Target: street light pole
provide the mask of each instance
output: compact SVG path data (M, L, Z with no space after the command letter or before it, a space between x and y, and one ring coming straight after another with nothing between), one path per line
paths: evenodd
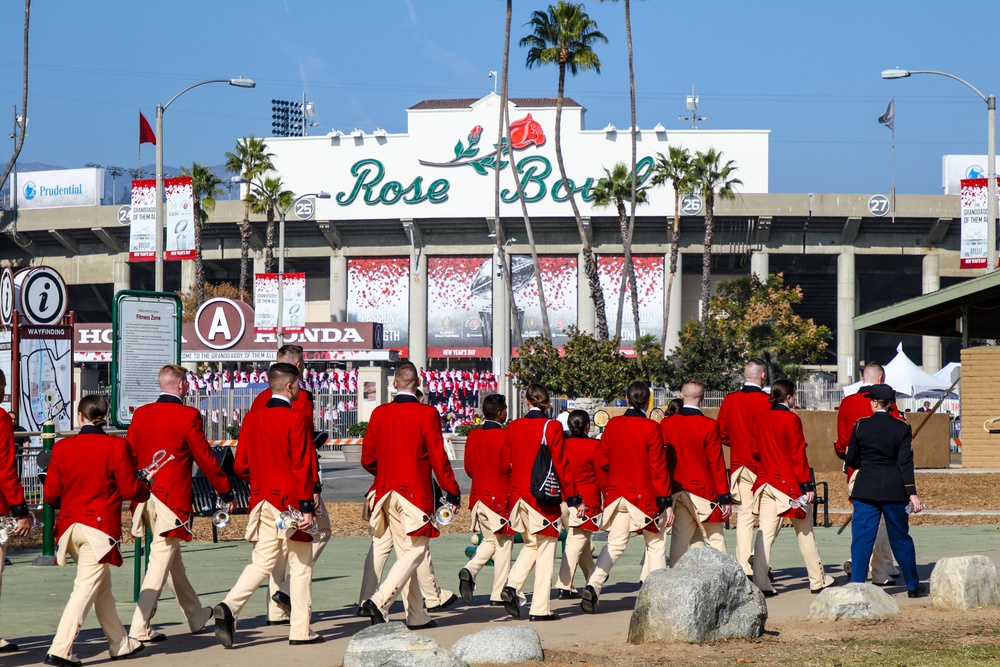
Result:
M969 82L953 74L932 70L914 70L891 69L882 71L881 78L886 79L896 79L907 78L913 74L930 74L942 76L958 81L972 90L986 103L988 111L988 144L987 148L988 194L988 216L986 250L986 273L990 273L996 270L998 261L997 238L998 200L996 164L996 144L995 140L996 122L996 98L994 94L985 95Z
M163 176L163 112L179 97L193 88L212 83L227 83L232 86L243 88L255 88L255 83L252 79L236 78L234 79L214 79L202 81L185 88L178 93L165 104L157 104L155 129L156 137L156 184L155 188L156 204L155 249L154 284L155 291L162 292L164 287L163 282L164 238L166 223Z

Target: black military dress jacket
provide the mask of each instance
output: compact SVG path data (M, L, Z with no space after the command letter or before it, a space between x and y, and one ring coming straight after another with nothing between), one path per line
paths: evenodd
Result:
M859 419L851 435L845 457L846 465L859 470L852 493L850 498L878 502L907 502L910 495L916 495L912 445L912 432L908 424L883 411L878 411L871 416Z

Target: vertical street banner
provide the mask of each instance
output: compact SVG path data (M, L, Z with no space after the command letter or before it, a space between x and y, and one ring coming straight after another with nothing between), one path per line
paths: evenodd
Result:
M988 178L976 178L974 179L961 179L961 229L960 252L960 269L981 269L987 267L988 201Z
M129 250L129 262L138 262L155 261L156 239L156 181L152 179L132 180L130 237Z
M7 379L7 383L4 394L0 396L0 408L10 412L12 409L12 400L10 392L13 386L12 373L13 354L12 341L13 343L12 329L0 327L0 370Z
M278 273L256 273L254 281L254 331L258 334L275 334L277 330L278 308Z
M306 290L305 273L282 273L283 290L281 327L283 334L297 334L304 332L306 319L306 301L305 294Z
M576 255L539 255L539 265L550 327L554 346L559 347L568 341L567 327L577 324L578 288L578 261ZM511 260L511 273L516 307L521 321L523 339L544 334L533 263L530 255L512 255Z
M378 322L384 325L384 348L397 350L401 357L408 357L409 333L410 258L406 257L376 257L372 258L348 258L348 289L347 320L354 322Z
M194 222L193 207L193 193L191 177L164 178L164 187L166 203L167 232L165 260L186 260L195 258Z
M633 255L639 304L640 335L652 335L658 342L662 332L664 286L664 255ZM622 347L624 351L634 352L635 331L630 292L627 287L624 294L620 294L622 270L624 262L623 255L598 255L598 272L605 303L609 331L613 333L617 316L619 297L624 298L623 321L621 335L623 343L633 343Z
M492 256L444 256L428 258L427 341L429 358L492 358L493 281L494 269Z

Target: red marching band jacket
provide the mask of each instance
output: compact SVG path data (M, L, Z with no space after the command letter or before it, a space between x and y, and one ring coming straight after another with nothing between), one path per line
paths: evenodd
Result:
M711 502L722 504L731 504L732 500L729 490L729 483L722 451L720 430L717 421L704 415L696 408L685 405L678 414L663 420L660 424L669 468L673 474L672 492L686 491ZM715 508L705 522L719 522L723 520L720 508Z
M755 421L759 415L769 410L771 406L767 393L755 385L745 384L742 388L727 395L722 402L718 416L718 422L722 445L730 447L730 470L734 472L744 466L756 474L756 461L752 458L753 430Z
M672 480L667 461L660 425L632 407L623 414L611 419L606 426L598 448L599 465L607 474L607 492L604 499L605 507L622 497L651 518L655 518L670 502ZM655 522L650 521L644 529L653 532L658 532Z
M313 396L311 392L300 388L299 392L296 399L292 404L293 409L303 413L309 420L309 427L308 439L310 443L313 443L314 437L313 425L314 415L314 407ZM273 394L269 387L262 391L254 400L251 406L251 410L265 407L268 401L272 398ZM319 455L318 451L316 452L317 460L317 476L314 482L314 493L320 493L322 490L322 481L319 474L319 463L318 459Z
M179 397L162 393L157 401L140 407L135 411L126 439L133 453L136 468L141 469L150 465L156 452L163 449L168 457L173 454L174 459L164 464L154 477L150 492L173 512L181 523L172 530L161 533L164 537L190 540L189 520L192 510L192 466L195 461L218 494L223 496L232 493L228 477L222 470L212 454L203 429L202 416L196 408L184 405Z
M526 416L515 420L508 425L500 459L501 465L508 464L511 470L510 493L512 510L518 500L522 500L546 519L549 523L539 534L558 537L559 533L555 526L561 517L561 505L540 505L532 494L530 486L531 473L541 442L544 431L556 474L560 480L563 498L572 508L583 502L577 490L565 451L562 426L557 420L549 420L539 409L531 409Z
M279 511L284 511L290 506L304 513L314 513L314 484L318 477L316 453L310 438L311 422L306 415L278 397L272 397L263 408L250 411L242 423L239 445L236 449L234 471L250 485L250 511L263 501L267 501ZM298 532L292 539L307 541L311 539Z
M608 483L608 475L606 470L601 467L599 454L600 440L584 437L564 436L564 447L566 451L572 476L585 505L589 508L597 509L603 507L602 499L607 495ZM592 520L588 520L582 527L593 530L600 530Z
M15 446L13 434L13 422L9 413L0 408L0 515L8 515L17 518L21 518L28 515L28 510L22 484L17 472Z
M378 407L372 413L364 438L362 452L362 466L375 477L373 488L375 492L374 503L378 503L382 497L394 491L429 517L433 515L436 500L433 496L431 476L432 472L442 490L455 496L461 495L443 443L440 416L435 408L421 403L412 394L399 394L394 401ZM436 537L440 534L433 522L428 521L410 535L422 537Z
M510 498L509 493L510 471L509 463L501 463L501 455L506 432L498 422L485 421L482 426L470 432L466 443L464 465L465 472L471 479L471 489L469 495L469 507L470 511L479 501L504 518L509 518L510 508Z
M809 491L815 491L815 485L812 481L801 420L795 412L779 403L757 420L754 455L759 465L758 475L753 488L755 492L766 483L794 499ZM802 509L791 509L779 515L805 518L806 514Z
M859 419L874 415L868 394L869 385L861 387L856 393L844 398L838 408L837 423L837 439L834 446L837 455L842 461L845 457L850 438ZM906 420L893 403L891 403L889 413L896 418L904 421ZM849 481L855 470L845 465L844 470Z
M122 538L121 519L123 499L141 502L149 498L149 488L138 479L133 453L125 439L106 435L97 427L85 424L78 435L63 439L54 445L44 485L45 502L59 510L55 528L57 540L74 524L79 523L101 531L117 542ZM120 566L123 561L117 544L100 562Z

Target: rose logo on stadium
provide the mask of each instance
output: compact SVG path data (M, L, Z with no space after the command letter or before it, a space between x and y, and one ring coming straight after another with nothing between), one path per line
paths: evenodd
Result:
M542 146L546 140L543 129L540 123L528 115L510 123L510 147L505 136L501 143L501 150L494 149L481 157L479 145L483 130L482 125L477 125L471 129L466 138L467 146L460 137L454 148L454 158L446 162L434 162L419 159L420 164L427 166L445 167L470 166L480 175L487 175L489 169L497 169L498 152L501 156L499 168L503 169L508 163L501 158L508 155L511 150L523 150L531 146Z

